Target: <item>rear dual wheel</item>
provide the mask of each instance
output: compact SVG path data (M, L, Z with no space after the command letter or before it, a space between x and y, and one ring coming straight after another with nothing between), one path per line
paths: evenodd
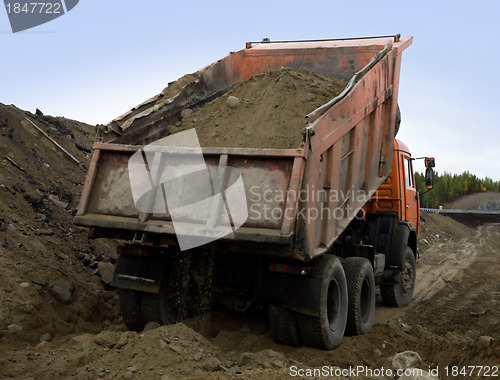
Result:
M341 344L344 334L355 335L367 333L371 328L373 324L375 305L375 283L373 269L368 259L356 257L348 258L342 262L337 256L325 256L317 259L312 269L319 273L320 285L318 289L308 289L308 291L317 291L319 296L318 315L308 315L297 313L282 306L274 305L269 305L269 318L272 336L277 343L298 346L302 344L309 346L328 350L335 348Z
M175 292L168 292L168 287L165 282L161 287L159 293L149 293L124 289L120 289L119 294L121 314L127 327L131 330L136 331L141 331L148 322L156 322L163 325L175 323L182 319L179 305L176 305L174 298Z
M343 264L346 275L348 287L348 313L346 331L347 335L357 335L364 334L370 331L373 324L374 316L376 295L375 290L375 280L372 266L369 260L359 257L350 257L345 259Z
M321 285L319 290L319 315L315 316L300 314L298 316L298 324L301 338L304 345L329 350L339 346L343 338L346 326L348 309L348 294L346 276L341 261L338 257L328 255L318 259L315 268L321 269Z

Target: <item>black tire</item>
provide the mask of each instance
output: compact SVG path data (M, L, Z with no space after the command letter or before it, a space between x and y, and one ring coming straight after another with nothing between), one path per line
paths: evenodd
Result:
M335 256L326 255L317 259L314 269L320 269L320 278L321 282L319 288L312 290L319 292L319 315L315 316L298 314L299 328L301 339L304 345L328 350L333 349L340 345L345 332L348 308L348 295L346 278L342 264L339 258Z
M131 330L140 332L144 328L145 324L141 311L140 292L130 290L126 289L119 289L119 297L121 314L124 321L127 327Z
M374 318L376 294L375 289L375 280L372 265L368 259L360 257L348 257L343 262L344 270L346 275L348 291L348 312L346 330L346 335L358 335L368 333L372 327Z
M190 302L186 300L186 292L180 291L176 292L165 277L161 285L158 293L141 293L140 298L140 303L142 316L145 323L156 322L162 325L174 324L180 321L187 316L184 312L186 307L185 302Z
M146 324L150 322L156 322L160 324L164 324L161 317L160 307L160 303L159 294L149 293L141 293L140 299L141 308L141 312L143 319Z
M399 283L391 284L381 284L380 289L383 302L386 306L399 307L408 305L412 299L415 287L416 277L416 261L415 256L411 248L407 247L405 254L404 269L401 271Z
M301 341L299 332L297 314L294 312L280 305L269 305L268 310L268 315L272 339L277 343L297 347L301 346Z
M179 257L174 257L170 256L166 266L165 266L159 291L158 293L141 293L141 310L143 318L146 323L154 321L162 325L167 325L177 323L188 316L188 306L195 305L194 300L188 297L188 285L184 286L183 281L186 274L186 269L179 263Z
M158 300L160 319L160 323L164 325L173 324L179 322L183 319L191 315L188 310L189 303L193 301L193 300L189 298L186 291L182 289L176 291L171 285L166 283L162 286L158 295Z

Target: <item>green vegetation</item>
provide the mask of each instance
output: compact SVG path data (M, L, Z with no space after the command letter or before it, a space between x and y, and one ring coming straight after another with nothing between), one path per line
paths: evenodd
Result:
M421 201L421 207L428 208L436 208L444 203L451 202L465 195L478 192L489 191L500 191L500 181L494 181L490 178L479 178L467 171L459 175L445 172L442 176L436 172L434 178L434 189L420 197ZM415 178L417 189L421 194L427 190L425 184L425 174L415 172Z

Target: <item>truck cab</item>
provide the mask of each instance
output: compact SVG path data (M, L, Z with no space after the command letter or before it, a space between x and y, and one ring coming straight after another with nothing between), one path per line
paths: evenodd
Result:
M401 141L396 139L394 142L392 166L392 170L385 181L372 197L370 202L365 206L364 211L368 214L373 214L385 212L391 212L397 215L398 220L408 222L418 235L419 225L419 200L416 188L411 154L407 145Z
M419 196L416 188L413 167L413 160L408 146L396 138L394 142L392 165L392 171L381 186L372 197L370 202L365 205L364 210L367 215L391 214L395 215L398 221L407 223L415 241L415 245L411 244L416 254L416 239L418 239L420 214L419 200Z
M373 245L374 249L383 259L384 270L379 270L377 281L380 285L381 293L384 303L390 306L403 306L409 303L412 297L415 283L415 264L418 251L417 244L420 222L419 195L416 188L413 167L413 160L409 148L402 141L395 139L393 147L392 168L391 173L363 208L368 224L368 241ZM433 159L426 158L426 165L432 173ZM432 188L432 175L428 184L428 189Z

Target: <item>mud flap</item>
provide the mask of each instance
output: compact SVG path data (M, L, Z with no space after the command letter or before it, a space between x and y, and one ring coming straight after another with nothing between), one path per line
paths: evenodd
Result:
M404 266L406 251L410 230L407 224L403 223L399 223L396 227L395 231L392 237L391 242L390 248L386 260L386 269L396 269L400 271L404 270Z
M268 303L285 306L289 309L305 315L318 316L320 312L319 308L320 302L320 292L317 290L321 288L321 279L313 277L309 275L300 275L283 273L265 272L261 277L256 289L258 298Z
M132 256L120 255L115 266L114 276L111 285L115 286L119 288L133 290L150 293L158 294L166 263L166 255L152 254L147 256Z
M375 252L385 254L385 270L403 270L404 266L404 260L410 234L410 226L405 222L397 222L397 215L392 213L386 213L377 215L377 216L371 226L368 234L368 238L375 248Z

